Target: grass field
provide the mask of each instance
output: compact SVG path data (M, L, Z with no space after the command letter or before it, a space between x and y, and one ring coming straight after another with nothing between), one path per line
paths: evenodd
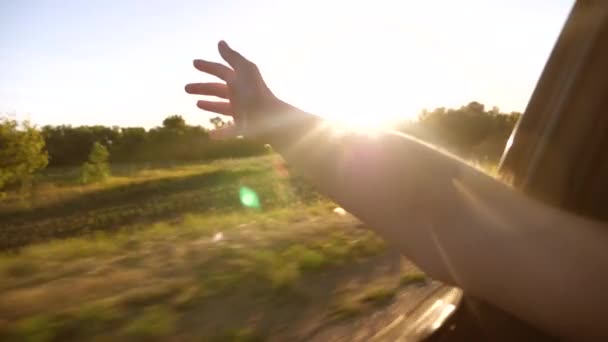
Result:
M417 284L426 284L426 277L410 263L388 248L383 241L350 215L334 212L335 205L316 193L303 181L288 170L276 156L220 161L207 164L150 166L142 165L113 167L114 178L102 184L82 186L74 184L75 170L49 170L28 196L8 195L0 201L0 247L4 251L0 257L0 340L19 341L145 340L204 341L249 341L305 339L388 305L395 296Z

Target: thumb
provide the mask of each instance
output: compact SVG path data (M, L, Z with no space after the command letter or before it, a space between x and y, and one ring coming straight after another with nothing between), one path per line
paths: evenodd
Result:
M231 48L229 46L226 42L222 40L218 44L218 49L221 56L232 68L236 69L250 62L239 53Z

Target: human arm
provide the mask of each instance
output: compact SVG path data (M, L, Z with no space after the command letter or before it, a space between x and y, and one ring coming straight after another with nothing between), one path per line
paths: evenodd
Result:
M199 102L199 107L235 117L236 127L242 133L268 143L324 193L361 220L365 222L433 277L461 287L470 294L483 299L552 334L578 339L608 336L608 328L597 322L608 313L608 295L605 291L608 281L602 274L608 267L608 233L603 225L554 209L527 197L457 159L411 137L392 132L380 132L376 137L360 134L336 136L321 118L304 112L277 99L263 82L256 67L226 46L220 46L220 53L233 68L211 74L225 76L227 83L223 93L230 103ZM187 90L195 94L216 95L207 90L208 86L190 85ZM199 69L209 73L209 65L197 63Z

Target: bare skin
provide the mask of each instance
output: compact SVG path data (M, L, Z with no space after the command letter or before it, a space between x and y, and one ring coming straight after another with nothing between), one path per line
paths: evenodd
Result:
M608 278L604 274L608 268L608 231L604 225L554 209L529 198L458 160L410 137L392 132L384 132L375 137L361 135L333 136L321 118L302 111L277 99L267 87L257 67L223 42L219 43L219 52L228 65L199 60L193 62L199 71L218 77L223 83L193 83L186 86L187 93L220 97L221 101L200 100L197 104L201 109L233 117L236 125L214 133L219 137L241 134L269 143L290 163L299 169L317 188L370 226L433 277L462 288L471 295L484 299L551 334L566 338L596 340L608 337L608 326L602 323L608 314Z

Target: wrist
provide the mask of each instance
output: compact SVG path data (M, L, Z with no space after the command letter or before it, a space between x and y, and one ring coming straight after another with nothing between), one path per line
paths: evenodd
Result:
M297 140L305 134L318 126L321 121L319 117L302 111L291 105L273 96L264 107L264 112L259 117L261 118L257 132L255 139L271 145L276 148L281 148L288 145Z

